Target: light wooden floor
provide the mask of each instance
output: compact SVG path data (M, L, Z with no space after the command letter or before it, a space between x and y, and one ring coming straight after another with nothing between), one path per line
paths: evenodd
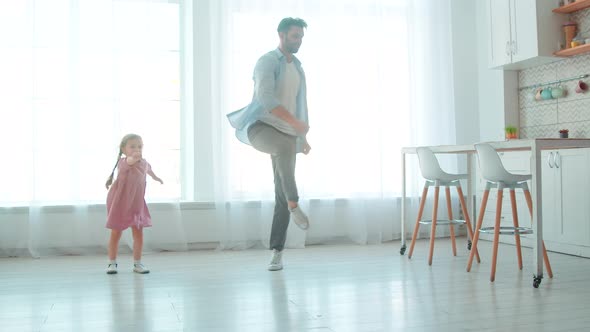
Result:
M265 269L271 254L267 250L170 252L145 255L144 262L153 272L147 276L131 273L131 256L119 257L119 275L104 274L106 258L102 256L0 259L0 331L299 331L587 331L590 324L590 260L550 252L555 279L544 278L539 290L532 287L532 250L524 249L524 271L517 271L513 246L501 245L496 283L489 283L490 244L481 242L482 265L475 265L471 273L464 272L468 253L463 237L459 242L459 256L452 257L448 239L437 240L433 267L426 263L427 241L419 241L412 260L399 255L399 242L371 246L345 245L312 246L305 249L286 250L284 256L285 270L271 273Z

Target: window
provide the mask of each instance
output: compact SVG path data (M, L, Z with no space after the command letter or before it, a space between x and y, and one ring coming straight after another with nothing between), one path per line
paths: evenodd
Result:
M399 176L399 149L409 136L409 80L407 50L407 25L404 6L398 2L358 10L358 4L349 7L336 5L327 12L325 5L310 1L304 6L307 13L303 18L309 25L299 54L307 79L311 129L308 138L312 147L311 155L298 159L298 178L305 179L299 186L306 198L351 197L358 195L365 197L378 197L396 195L401 187ZM239 9L230 14L227 37L222 39L231 54L226 65L227 71L228 111L239 109L251 101L253 88L252 71L258 58L278 45L276 29L281 13ZM269 157L237 142L232 131L228 131L226 138L229 143L227 159L231 197L235 199L272 199L274 195Z
M3 60L0 64L0 115L0 138L5 155L1 173L6 176L0 194L0 205L27 205L34 201L40 204L69 204L83 202L104 202L106 195L104 183L114 164L120 139L128 132L140 134L144 139L146 159L152 164L154 171L166 182L164 187L148 179L148 198L155 200L175 199L180 197L179 162L180 158L179 37L179 4L171 2L133 1L83 1L58 0L54 1L23 1L0 3L0 29L6 33L0 34L0 50Z

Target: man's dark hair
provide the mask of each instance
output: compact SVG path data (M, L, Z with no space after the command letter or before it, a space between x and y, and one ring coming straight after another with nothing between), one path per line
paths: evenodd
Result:
M297 26L303 28L307 28L307 23L302 19L289 17L287 18L282 19L278 26L277 31L280 32L288 32L291 26Z

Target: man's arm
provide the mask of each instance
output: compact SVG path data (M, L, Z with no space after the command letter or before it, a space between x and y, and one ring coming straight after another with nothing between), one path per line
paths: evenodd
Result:
M275 89L276 85L275 78L275 71L279 64L277 59L269 55L265 55L259 59L254 69L255 97L265 110L269 112L281 105L280 102L275 95Z
M283 120L292 126L298 134L303 135L307 133L310 127L305 123L297 119L288 111L281 105L280 105L270 111L270 112Z

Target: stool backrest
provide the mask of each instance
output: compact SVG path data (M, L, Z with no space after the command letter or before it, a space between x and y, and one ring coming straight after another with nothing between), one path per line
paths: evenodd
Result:
M482 178L489 181L496 182L503 182L513 177L513 174L509 173L505 168L497 152L490 144L484 143L480 143L475 145L478 157L479 165L480 170Z
M419 163L422 175L425 179L432 180L440 179L445 173L441 168L439 162L434 154L429 148L425 147L418 147L416 150L418 155Z

